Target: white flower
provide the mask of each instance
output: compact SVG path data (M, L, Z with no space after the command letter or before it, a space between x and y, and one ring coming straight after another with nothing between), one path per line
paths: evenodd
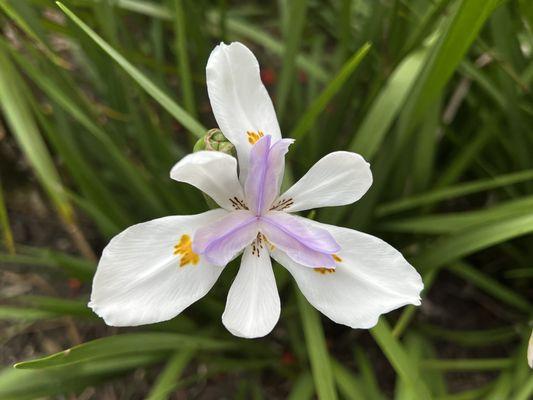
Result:
M420 305L421 277L397 250L378 238L354 230L323 224L297 216L291 213L321 207L347 205L356 201L371 187L372 179L369 164L358 154L341 151L332 153L319 160L288 192L278 195L284 171L284 159L292 140L282 138L271 100L260 78L258 62L249 49L240 43L216 46L207 63L207 87L214 114L221 130L236 148L239 162L239 177L237 173L237 160L229 155L212 151L201 151L186 156L172 168L171 178L195 186L211 197L221 208L190 216L170 216L132 226L113 238L104 250L94 278L90 307L111 326L132 326L168 320L205 295L214 284L226 264L243 252L240 268L229 292L222 320L227 329L235 335L248 338L260 337L269 333L279 320L280 302L270 258L274 258L292 274L303 294L312 305L334 321L355 328L370 328L376 324L379 315L408 304Z

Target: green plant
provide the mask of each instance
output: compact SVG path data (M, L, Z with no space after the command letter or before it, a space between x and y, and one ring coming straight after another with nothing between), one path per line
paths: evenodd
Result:
M72 393L126 376L139 367L160 375L149 375L150 399L167 398L175 389L186 389L223 374L240 380L232 388L236 398L268 398L272 389L277 396L364 399L398 398L477 399L528 398L533 392L532 379L525 360L533 308L531 303L533 208L533 103L530 89L533 78L533 6L526 0L388 0L318 0L231 3L223 1L69 0L57 5L47 0L0 0L3 34L0 40L0 108L5 130L32 169L43 192L80 256L12 241L9 194L18 184L1 179L0 222L5 245L0 261L17 273L29 268L53 283L66 277L82 280L82 294L69 300L58 296L4 296L0 315L20 336L30 327L54 319L102 328L102 323L85 306L97 254L104 242L130 224L169 214L189 214L207 209L198 191L168 179L169 170L214 123L207 105L204 65L215 42L241 40L261 55L264 78L278 109L283 133L297 139L290 154L291 172L297 179L322 155L340 148L358 152L371 162L375 182L371 190L358 205L318 211L315 219L378 234L402 250L423 275L426 288L422 309L408 308L382 319L369 333L332 326L292 290L293 282L282 268L275 269L284 309L276 332L259 341L245 341L228 336L219 321L233 273L225 273L208 298L171 321L88 341L67 351L6 367L0 375L0 398L26 399ZM462 388L446 377L451 370L478 374L483 383ZM0 161L2 178L7 178L13 167ZM486 350L475 354L472 347Z

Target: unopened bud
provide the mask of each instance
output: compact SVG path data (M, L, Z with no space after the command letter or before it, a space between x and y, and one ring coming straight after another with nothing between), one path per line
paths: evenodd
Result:
M193 149L193 152L204 150L213 151L217 151L228 154L236 158L236 152L235 148L231 142L224 136L220 129L215 128L209 130L204 137L198 140Z
M231 142L230 143L219 128L215 128L209 130L204 137L198 140L194 146L193 152L196 152L204 150L211 151L216 151L231 155L231 156L236 157L236 152L235 148ZM207 204L210 209L221 208L215 201L205 194L203 195Z

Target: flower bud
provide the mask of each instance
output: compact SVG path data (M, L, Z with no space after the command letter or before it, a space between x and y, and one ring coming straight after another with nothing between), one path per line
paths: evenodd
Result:
M235 148L231 142L230 143L219 128L215 128L209 130L204 137L200 138L196 143L193 148L193 152L196 152L204 150L211 151L217 151L228 154L236 158L236 152ZM215 202L210 197L203 193L203 195L207 204L210 209L220 208L220 206Z
M218 128L214 128L209 130L204 137L198 140L193 149L193 152L204 150L213 151L217 151L228 154L236 158L236 152L235 148L232 143L228 141L226 137L223 134Z

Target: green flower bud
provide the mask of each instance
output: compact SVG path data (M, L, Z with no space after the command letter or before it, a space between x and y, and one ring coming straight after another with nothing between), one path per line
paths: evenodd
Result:
M217 151L228 154L236 158L236 152L235 148L232 143L228 141L226 137L223 134L219 128L215 128L209 130L204 137L200 138L196 143L193 148L193 152L196 152L204 150L211 151ZM204 193L203 195L207 204L210 209L221 208L218 204L208 196Z
M198 140L193 149L193 152L204 150L213 151L217 151L228 154L236 158L236 152L235 148L232 143L228 141L226 137L223 134L218 128L214 128L209 130L204 137Z

